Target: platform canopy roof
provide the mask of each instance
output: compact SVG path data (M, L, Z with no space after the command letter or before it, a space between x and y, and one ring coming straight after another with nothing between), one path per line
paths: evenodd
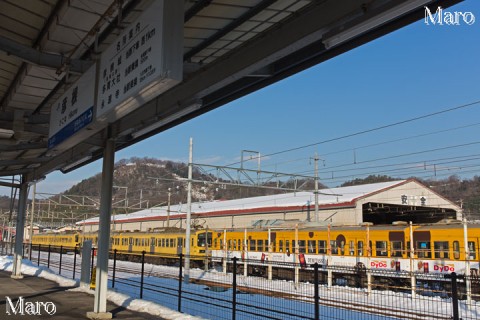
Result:
M35 181L55 170L69 171L102 157L102 151L106 137L114 138L116 151L121 149L305 69L320 63L365 43L425 17L424 5L431 5L434 13L436 6L449 7L461 0L404 0L341 0L183 0L183 46L182 81L149 102L141 103L137 109L96 128L76 142L66 141L61 148L49 147L49 136L51 113L58 101L92 65L96 57L103 52L151 6L152 0L33 0L27 1L1 0L0 8L0 185L17 185L6 182L5 177L21 175L28 181Z

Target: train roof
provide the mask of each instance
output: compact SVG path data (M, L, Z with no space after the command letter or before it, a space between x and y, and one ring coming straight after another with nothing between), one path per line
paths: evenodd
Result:
M449 229L453 230L454 229L463 229L463 225L460 220L459 222L447 223L442 223L423 225L419 226L414 230L417 231L428 231L432 230ZM470 230L474 230L478 232L480 232L480 224L476 224L468 223L467 225L467 229Z
M379 231L383 230L396 231L403 231L410 227L407 225L402 225L369 225L370 231ZM335 232L342 231L366 231L366 225L344 225L340 226L330 226L331 231ZM288 226L278 226L280 227L266 228L247 228L247 232L263 232L269 229L273 232L289 231L293 231L296 229ZM305 227L299 226L298 229L299 232L313 231L328 231L328 225L322 225L320 226L307 226ZM239 228L237 229L227 229L227 232L244 232L246 228ZM221 230L216 230L216 232L220 232L224 231L223 229Z

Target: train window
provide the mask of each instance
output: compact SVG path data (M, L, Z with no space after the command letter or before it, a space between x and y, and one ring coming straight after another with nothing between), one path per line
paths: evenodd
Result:
M316 253L316 241L314 240L308 240L307 245L308 243L308 253Z
M392 241L391 244L391 256L394 257L402 257L403 246L402 241Z
M475 260L476 259L476 255L475 242L471 241L468 241L469 254L470 258L471 259Z
M295 250L297 250L296 243L296 241L294 240L292 240L292 250L294 253L298 251Z
M215 249L216 247L217 249L217 243L218 241L217 240L219 239L215 238L214 241L213 245Z
M161 247L165 247L165 240L163 237L161 240Z
M170 247L176 247L175 241L176 240L172 238L171 240L170 238Z
M283 252L284 248L283 247L283 240L279 240L279 252Z
M251 251L255 251L256 249L256 240L250 240L250 244L249 249Z
M387 248L387 242L385 241L376 241L376 256L386 256L388 255Z
M459 259L460 257L460 248L459 243L458 241L454 241L453 244L453 251L454 259Z
M147 238L145 242L147 243L144 245L149 246L149 241L151 240L148 239Z
M305 240L300 240L298 241L299 253L305 253L306 251Z
M434 254L435 258L439 258L441 259L445 258L448 259L449 257L449 243L446 241L435 241L434 244Z
M338 249L336 240L330 240L330 244L331 254L338 254Z
M290 242L291 241L287 240L285 242L285 251L288 252L286 253L291 252L290 247Z
M227 250L231 250L233 249L232 246L232 239L229 239L227 243ZM200 244L199 242L199 246L201 246Z
M264 241L262 240L258 240L257 243L257 250L260 251L264 251Z
M220 240L220 249L223 250L224 248L224 240L222 240L224 239Z
M202 233L198 234L197 239L197 246L202 247L206 247L206 246L208 242L208 246L211 246L212 244L212 233L210 232L206 233ZM231 240L229 240L229 248L231 248ZM192 246L194 245L193 240L192 238Z
M431 258L430 243L431 242L423 241L417 241L417 253L419 258Z
M350 240L349 243L349 255L353 256L355 253L355 242L352 240Z
M359 256L363 256L364 252L363 251L364 244L363 241L358 241L357 244L357 255Z
M322 240L318 240L318 253L324 253L322 254L326 253L326 241Z

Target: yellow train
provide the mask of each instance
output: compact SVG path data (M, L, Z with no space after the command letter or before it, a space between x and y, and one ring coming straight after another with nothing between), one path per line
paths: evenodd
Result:
M480 253L480 224L463 224L457 220L446 223L423 225L410 225L406 224L390 225L292 227L261 229L223 230L191 230L191 256L199 261L209 258L214 262L224 265L224 261L231 261L235 256L241 263L239 268L248 268L247 273L268 274L267 265L272 266L273 276L282 277L280 269L292 269L293 264L303 269L315 263L325 266L337 266L401 272L442 273L466 273L478 276ZM170 229L156 232L115 232L111 234L110 245L111 250L117 249L120 255L127 256L145 251L148 256L162 257L160 262L176 260L179 253L185 254L185 229ZM48 245L70 247L81 246L84 240L91 240L95 248L99 237L96 233L87 233L53 234L34 234L33 245Z
M322 266L333 266L359 268L377 271L385 271L427 273L448 273L455 272L459 274L467 273L478 277L479 264L480 224L462 224L459 220L450 222L427 225L409 225L405 223L397 225L332 226L321 226L306 228L272 228L268 230L226 230L214 233L211 248L211 255L214 260L230 260L235 257L240 261L257 261L261 263L252 263L240 264L240 268L248 267L248 273L268 274L267 266L272 266L273 277L285 277L280 273L294 265L304 268L316 263ZM288 277L293 279L293 269Z
M155 232L112 232L110 240L110 250L117 250L117 254L119 258L125 258L131 260L139 260L134 257L139 255L144 251L149 262L167 263L176 261L180 253L185 254L185 230L172 228ZM98 233L87 233L74 232L70 233L43 233L32 236L32 245L43 247L45 250L48 245L52 251L58 251L62 245L65 250L76 247L80 248L84 241L88 240L92 242L93 248L97 248L98 242ZM197 261L202 264L207 255L207 241L211 242L212 232L208 232L204 230L191 230L191 246L190 255L192 261Z

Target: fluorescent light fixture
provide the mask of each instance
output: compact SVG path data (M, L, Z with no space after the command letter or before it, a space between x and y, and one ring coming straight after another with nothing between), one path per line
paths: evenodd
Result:
M14 133L14 131L13 130L5 129L1 129L0 127L0 139L9 139L13 137Z
M345 30L331 36L324 40L323 43L327 49L335 46L347 41L382 25L394 19L420 7L422 7L431 2L431 0L411 0L402 2L402 3L384 11L374 15L371 18L367 18L360 22L350 27Z
M87 156L82 158L76 161L65 166L61 169L62 173L64 171L67 171L74 167L75 167L91 159L93 157L90 155Z
M132 133L132 137L135 139L156 129L180 118L201 108L202 104L201 100L197 100L191 104L187 107L171 115L166 117L155 123L142 129Z

